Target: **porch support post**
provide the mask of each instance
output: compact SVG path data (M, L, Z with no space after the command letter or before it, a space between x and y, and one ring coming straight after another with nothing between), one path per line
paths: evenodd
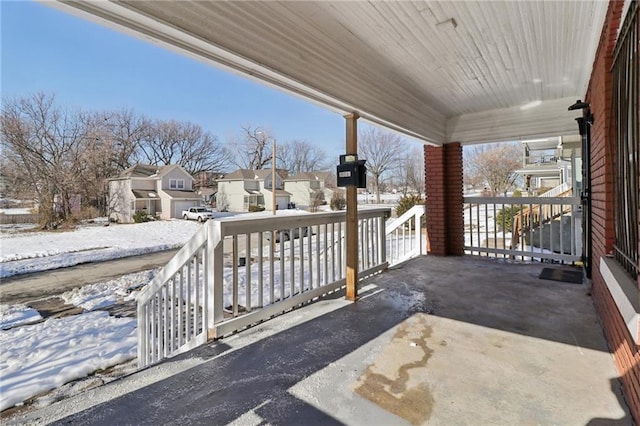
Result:
M347 186L346 189L346 299L352 301L357 300L358 268L358 222L357 199L357 188L354 186ZM357 155L357 121L360 116L356 113L352 113L344 116L346 123L346 155Z
M463 175L462 146L458 143L449 143L440 147L428 146L424 147L425 161L426 223L427 229L427 253L434 256L464 255L463 183Z

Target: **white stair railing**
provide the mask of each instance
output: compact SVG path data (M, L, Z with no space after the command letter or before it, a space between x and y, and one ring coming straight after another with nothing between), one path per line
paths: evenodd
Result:
M422 219L425 213L425 205L415 205L398 218L394 219L389 219L386 224L386 247L387 259L390 266L398 264L424 253L424 247L426 243L423 239L424 229L422 225Z
M210 264L209 260L212 256L211 244L216 242L207 240L207 227L202 227L139 294L137 301L138 335L138 360L141 367L178 354L200 345L207 341L207 324L212 316L211 305L207 303L209 299L207 280Z
M538 196L541 197L557 197L564 193L568 191L572 188L570 184L566 182L563 183L540 195Z

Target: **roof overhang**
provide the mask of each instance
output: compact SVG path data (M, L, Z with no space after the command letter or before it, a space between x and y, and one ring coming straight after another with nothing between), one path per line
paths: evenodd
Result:
M460 2L453 1L371 2L320 1L294 2L224 2L88 1L61 0L47 3L230 71L300 96L343 114L356 112L364 119L432 144L487 142L575 134L577 129L574 119L580 112L567 112L567 107L584 96L608 3L603 1L566 2L562 1Z

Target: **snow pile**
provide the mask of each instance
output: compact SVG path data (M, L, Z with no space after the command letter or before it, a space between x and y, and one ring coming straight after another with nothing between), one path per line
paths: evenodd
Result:
M23 305L0 305L0 329L5 329L14 326L35 321L42 319L38 311L27 307Z
M136 357L136 348L137 340L135 319L110 317L107 312L91 312L86 314L58 319L51 319L39 324L6 330L0 332L0 376L2 380L0 384L0 411L41 393L60 386L72 380L89 375L97 370L104 369L127 361Z
M64 293L60 297L64 300L66 304L71 304L89 311L107 308L117 303L118 296L125 299L135 298L136 293L131 293L131 289L138 288L147 284L152 280L158 269L129 274L118 279L89 285L74 289Z
M150 222L138 224L112 224L108 226L85 226L74 231L60 232L3 235L0 251L0 278L21 274L73 266L81 263L102 261L165 250L178 248L185 244L200 227L198 223L180 220Z

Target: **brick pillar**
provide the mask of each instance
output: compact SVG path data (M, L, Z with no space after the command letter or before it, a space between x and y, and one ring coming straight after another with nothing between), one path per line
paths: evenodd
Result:
M441 147L425 146L424 150L425 160L426 221L427 225L427 254L442 256L464 254L463 186L462 149L460 143L450 143Z

